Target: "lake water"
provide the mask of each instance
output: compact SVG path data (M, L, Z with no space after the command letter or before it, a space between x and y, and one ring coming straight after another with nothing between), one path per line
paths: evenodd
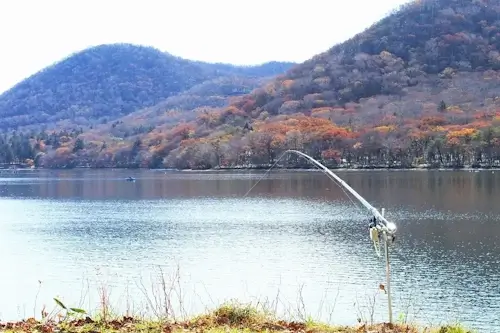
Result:
M171 297L176 315L198 313L231 299L264 303L281 313L297 318L308 316L339 324L356 324L358 319L370 320L372 308L375 322L387 320L387 297L378 287L385 282L384 258L377 258L367 230L369 215L351 202L339 188L320 172L271 172L244 198L245 194L264 174L255 172L181 172L110 170L82 170L56 171L42 170L0 174L0 255L2 266L0 278L0 321L39 315L43 304L50 310L54 307L53 297L60 297L67 305L92 310L99 306L99 295L106 294L115 311L154 312L162 304L151 295L160 295L160 268L169 281L176 280ZM394 320L406 319L424 324L460 321L482 332L500 331L500 172L434 171L344 171L337 173L376 207L386 207L386 216L398 225L398 239L391 249ZM129 175L136 177L136 182L123 181Z

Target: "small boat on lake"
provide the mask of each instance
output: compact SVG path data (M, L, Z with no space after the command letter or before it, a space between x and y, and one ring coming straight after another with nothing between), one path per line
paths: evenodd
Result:
M126 181L133 182L136 180L134 177L129 176L129 177L126 178Z

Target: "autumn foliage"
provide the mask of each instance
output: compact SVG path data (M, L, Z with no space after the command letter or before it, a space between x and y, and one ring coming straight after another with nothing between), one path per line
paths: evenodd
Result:
M0 138L0 162L33 160L36 166L57 167L87 166L91 167L214 168L269 167L286 149L299 149L333 167L412 167L423 165L429 167L500 166L500 20L500 5L494 1L423 0L409 3L360 34L297 66L246 94L232 93L236 86L220 80L211 82L202 89L216 89L219 95L199 99L192 95L174 96L159 106L133 112L112 122L99 124L81 131L42 131L6 134ZM287 167L305 167L304 163L294 158L285 158L280 162ZM246 80L238 83L246 88Z

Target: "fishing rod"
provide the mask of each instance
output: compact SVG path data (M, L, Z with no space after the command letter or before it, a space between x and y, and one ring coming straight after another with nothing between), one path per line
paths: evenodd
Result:
M306 159L311 162L317 166L334 179L347 190L373 215L375 219L371 225L372 226L376 227L378 231L384 232L391 236L393 241L395 235L396 229L396 225L392 222L388 221L381 213L359 194L350 186L338 176L320 162L308 155L302 152L295 150L288 150L284 153L293 153L298 155Z
M385 247L386 275L386 283L385 292L387 293L388 297L389 323L392 323L392 301L390 285L390 272L389 249L389 245L395 241L396 225L385 218L385 210L383 207L381 213L343 180L324 165L312 157L298 150L286 150L275 162L254 186L252 186L245 196L269 173L285 155L290 153L298 155L300 157L304 158L320 169L331 179L332 179L342 186L341 188L345 189L351 193L374 217L370 219L369 228L370 238L373 243L378 256L380 257L380 237L384 242Z

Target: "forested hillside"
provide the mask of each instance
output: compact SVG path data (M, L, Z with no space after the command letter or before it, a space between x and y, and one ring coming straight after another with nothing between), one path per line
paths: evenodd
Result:
M242 96L231 97L230 105L223 106L215 101L199 103L179 95L186 108L194 108L191 113L182 112L167 100L156 108L150 108L82 133L77 132L51 134L59 138L55 146L53 139L45 140L46 133L31 135L31 146L46 144L42 149L34 149L38 164L46 167L84 165L102 167L108 166L203 168L269 165L287 148L299 149L333 166L380 167L408 167L425 164L431 167L498 166L500 158L500 5L498 0L423 0L410 3L349 40L333 47ZM300 166L296 159L287 159L284 163L290 166ZM130 130L136 123L144 127L139 130Z
M0 96L0 130L26 128L38 130L42 128L81 128L107 122L141 109L153 106L172 96L208 81L214 84L223 81L226 89L216 93L244 94L250 91L241 86L241 81L246 80L250 88L260 83L260 78L274 76L290 68L292 64L274 62L256 66L241 67L223 64L211 64L191 61L170 55L153 48L126 44L113 44L94 47L77 53L31 76Z
M433 166L493 165L500 157L500 83L499 79L500 49L500 0L471 1L465 0L423 0L410 3L351 39L293 68L284 75L234 102L230 107L207 114L200 114L198 121L189 125L195 134L179 143L180 147L168 152L166 164L180 167L257 164L270 163L286 148L297 148L325 161L332 166L342 165L407 167L422 164Z

